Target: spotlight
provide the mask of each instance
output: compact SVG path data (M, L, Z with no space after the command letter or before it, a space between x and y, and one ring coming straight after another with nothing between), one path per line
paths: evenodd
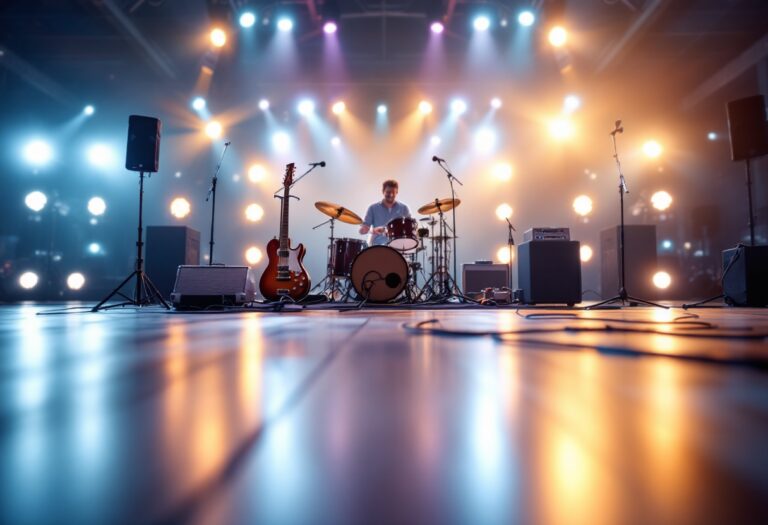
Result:
M651 197L651 202L653 207L659 211L663 211L667 209L671 206L673 200L671 195L665 191L656 191Z
M240 15L239 19L239 23L241 27L245 28L249 28L254 25L256 21L256 17L254 13L250 11L245 11Z
M510 180L512 176L513 170L511 165L507 163L498 163L493 166L492 170L493 176L497 179L501 181L505 181Z
M89 163L93 166L99 168L106 168L113 164L115 157L113 150L109 146L102 144L95 144L88 149L87 156Z
M430 138L430 142L432 146L437 146L441 144L441 137L435 135Z
M31 165L40 167L49 163L53 157L53 148L46 142L39 139L35 139L26 144L23 150L23 158Z
M331 144L335 147L336 147L340 146L341 142L340 138L338 136L334 136L331 140Z
M500 98L496 97L495 97L491 99L490 104L493 109L498 109L502 106L502 102Z
M300 101L297 107L298 112L302 115L307 116L314 112L315 106L313 101L307 99L303 99L305 100Z
M263 256L261 251L257 246L253 246L248 248L245 252L245 258L247 262L251 265L257 264L261 261Z
M475 132L473 141L475 149L481 152L490 152L496 145L497 138L495 132L489 128L482 128Z
M663 290L668 288L671 284L672 280L670 274L664 271L658 271L652 276L652 281L655 287Z
M460 115L466 112L467 108L467 105L465 101L461 99L454 99L451 103L451 111L455 114Z
M519 24L524 27L528 27L534 24L535 20L535 16L533 12L527 10L523 10L525 11L520 12L517 19Z
M662 241L661 245L662 249L667 250L671 250L673 247L673 243L670 239L666 239Z
M247 219L252 222L257 222L263 218L264 212L263 208L259 205L254 203L247 206L245 210L245 215Z
M427 115L431 113L433 108L431 103L425 100L423 100L419 103L418 108L419 110L423 115Z
M345 111L346 107L344 102L342 101L336 101L332 106L332 112L337 115L339 115Z
M502 221L511 218L513 213L513 209L508 203L503 203L497 207L495 212L498 219Z
M582 262L588 262L592 259L593 255L593 249L588 245L585 244L580 246L580 258Z
M220 137L222 133L222 128L221 124L217 121L210 121L205 127L205 132L208 137L212 139L215 139Z
M564 98L564 102L563 106L566 113L572 113L579 109L581 105L581 101L579 97L575 95L568 95Z
M563 118L559 118L551 121L549 125L549 132L551 136L557 140L566 140L573 136L574 130L573 126L570 120Z
M496 260L503 264L508 264L510 261L510 252L509 247L505 245L506 246L499 247L496 253ZM514 252L512 252L512 258L514 258Z
M709 132L707 135L708 140L713 141L717 140L718 136L717 133L713 132Z
M555 47L560 47L564 46L567 41L567 31L561 26L554 26L550 31L548 35L548 39L551 45Z
M484 15L480 15L474 19L473 24L474 29L478 31L485 31L489 29L490 25L490 19Z
M200 97L195 97L197 98L194 98L191 105L194 110L199 111L203 110L206 106L206 101L204 98Z
M576 213L581 216L585 216L589 214L593 209L593 203L591 198L585 195L580 195L575 198L573 202L573 208Z
M648 157L654 159L659 157L663 151L663 149L659 142L652 140L648 140L643 144L642 149L644 154Z
M437 21L434 21L430 26L431 32L437 34L441 34L444 30L444 26L441 22Z
M266 177L266 170L263 166L258 164L254 164L249 168L248 172L248 176L251 182L258 183L263 181Z
M258 104L259 109L263 110L261 111L265 111L270 108L270 104L269 100L265 99L261 99Z
M288 18L284 17L278 20L277 25L278 30L282 32L288 32L292 30L294 25L292 20Z
M95 242L93 242L88 245L87 249L90 254L97 255L102 253L102 248L100 244Z
M286 132L282 131L277 131L272 136L272 144L274 149L280 152L284 152L289 148L291 141L290 136Z
M323 31L327 34L333 34L337 32L338 28L337 24L333 21L327 21L323 26Z
M28 271L21 274L18 280L20 286L24 289L29 290L35 288L39 281L39 276L35 273L31 271Z
M80 290L84 286L85 282L85 278L83 274L79 272L75 272L68 275L67 280L66 279L67 287L71 290Z
M214 28L210 33L210 38L211 44L215 47L222 47L226 44L227 38L225 31L219 28Z
M173 216L179 219L185 218L190 214L191 210L191 206L188 200L181 197L173 199L170 206L170 211Z
M88 201L87 208L90 213L95 216L103 215L106 210L106 204L103 198L99 197L93 197Z
M39 191L34 191L26 195L24 202L28 208L35 212L40 212L45 206L47 202L47 198L45 194Z
M86 105L83 110L83 112L86 116L90 116L94 114L95 113L95 109L93 105Z
M386 105L384 104L379 104L377 107L377 113L380 115L384 115L387 113L388 109Z

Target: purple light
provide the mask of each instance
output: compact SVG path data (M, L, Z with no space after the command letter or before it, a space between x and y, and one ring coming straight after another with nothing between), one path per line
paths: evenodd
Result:
M332 21L329 21L325 23L323 27L323 31L327 34L332 34L336 33L338 28L336 23Z
M430 28L433 33L437 34L441 34L444 30L444 25L440 22L436 21L431 24Z

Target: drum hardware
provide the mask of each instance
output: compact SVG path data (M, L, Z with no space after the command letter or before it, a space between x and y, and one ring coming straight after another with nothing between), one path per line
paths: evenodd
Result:
M455 235L452 228L448 225L443 213L456 208L461 203L459 199L437 199L419 208L419 213L432 214L437 214L438 218L431 217L432 231L429 237L432 249L431 262L431 273L417 297L417 301L424 296L426 300L446 300L454 296L460 296L456 283L449 270L451 257L451 240L455 241ZM434 225L438 226L437 235L434 231ZM427 290L429 294L425 295Z
M376 245L363 250L357 255L352 263L350 278L354 289L364 302L382 303L391 301L400 295L407 286L409 279L409 267L403 255L393 248L382 245Z
M410 217L401 217L393 219L387 223L386 227L389 246L401 252L406 253L416 249L419 244L417 232L417 221Z
M334 235L334 228L336 220L349 224L361 224L362 220L358 215L342 206L322 201L317 201L314 206L321 212L331 218L313 227L313 230L330 223L330 234L327 252L327 263L326 276L314 289L327 296L330 301L343 300L349 295L349 284L341 281L348 278L351 271L351 260L365 248L366 243L360 240L346 238L336 239Z

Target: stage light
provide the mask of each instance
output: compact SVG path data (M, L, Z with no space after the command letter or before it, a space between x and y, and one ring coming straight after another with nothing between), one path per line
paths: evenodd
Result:
M673 200L671 195L665 191L656 191L651 197L651 202L653 207L658 210L661 211L667 210L671 205Z
M644 154L648 157L654 159L659 157L663 151L661 144L655 140L648 140L643 144L642 149Z
M510 180L512 176L513 170L511 165L507 163L501 163L501 162L494 165L492 169L492 173L495 178L501 181L506 181Z
M451 110L453 114L460 115L465 113L467 109L467 105L465 101L461 99L454 99L451 103Z
M115 161L115 153L109 146L102 144L95 144L88 149L87 156L89 162L93 167L102 168L110 167Z
M265 180L267 174L265 169L262 165L258 164L254 164L249 168L248 173L249 180L254 183L259 183Z
M673 243L671 240L667 239L666 239L662 241L661 245L662 249L667 250L671 250L673 247Z
M252 222L257 222L263 218L264 214L264 209L259 205L254 203L247 206L245 210L245 215L247 219Z
M24 202L26 206L30 209L35 212L40 212L45 206L47 202L47 198L45 194L39 191L33 191L26 195Z
M290 147L291 141L290 136L286 132L282 131L277 131L272 136L272 145L274 149L280 152L284 152Z
M293 22L290 18L283 17L278 20L277 25L277 29L283 32L290 32L293 28Z
M222 128L221 124L217 121L210 121L205 127L205 132L208 137L212 139L215 139L220 137L222 133Z
M475 132L473 140L475 149L481 152L489 152L495 147L497 138L495 132L488 128L482 128Z
M497 207L495 212L498 219L503 221L512 217L513 211L512 207L508 203L503 203Z
M39 281L39 276L34 272L28 271L21 274L18 280L20 286L24 289L30 290L36 287Z
M652 281L655 287L659 289L667 289L671 284L672 280L670 274L664 271L658 271L652 276Z
M315 107L314 102L308 99L305 99L300 101L297 107L298 113L304 116L307 116L314 112Z
M690 250L692 248L692 244L691 243L686 241L683 246L685 250Z
M567 41L567 31L561 26L555 26L549 31L548 37L550 44L555 47L561 47L565 45Z
M66 282L67 286L71 290L75 290L73 291L80 290L84 286L85 282L85 278L83 274L79 272L75 272L68 275Z
M490 25L490 20L486 15L481 15L476 17L473 21L473 26L475 30L480 31L485 31L489 29Z
M225 31L219 28L214 28L210 33L210 38L211 44L215 47L222 47L226 44L227 38Z
M245 28L249 28L254 25L256 21L256 17L254 13L250 11L245 11L240 15L239 19L239 23L241 27Z
M523 10L525 11L520 12L517 19L519 24L524 27L528 27L534 24L535 20L535 16L533 12L527 10Z
M509 264L511 260L510 257L510 251L509 246L505 245L498 248L496 254L496 260L500 263L505 264ZM511 256L514 260L514 252L513 250Z
M444 26L441 22L437 21L434 21L430 26L431 32L437 34L441 34L444 30Z
M496 97L495 97L491 99L490 104L493 109L498 109L502 106L502 102L500 98Z
M87 208L90 213L95 216L100 216L104 214L106 210L106 204L103 198L99 197L93 197L88 201Z
M263 255L261 250L255 246L250 246L245 252L245 258L249 265L255 265L259 263L262 259Z
M23 157L28 164L39 167L46 165L53 159L53 150L50 144L40 139L34 139L25 145L23 152Z
M191 210L191 206L188 200L182 197L179 197L172 200L170 207L170 211L173 216L179 219L185 218L190 214Z
M203 110L206 106L206 101L204 98L200 97L195 97L192 102L192 108L197 111L199 111Z
M337 147L339 147L341 144L341 140L338 136L334 136L331 140L331 142L332 146Z
M578 195L574 200L572 205L575 212L580 216L585 216L592 212L593 208L593 202L591 198L585 195Z
M336 101L332 106L332 112L337 115L339 115L345 111L346 107L345 103L342 101Z
M709 132L707 135L708 140L713 141L717 140L718 136L717 133L713 132Z
M384 115L387 113L388 109L386 105L384 104L379 104L377 107L377 113L380 115Z
M579 97L573 94L565 96L563 105L565 113L572 113L581 107L581 101Z
M502 18L500 21L500 26L502 27L506 27L508 26L508 22L507 18Z
M437 136L438 135L433 135L430 139L430 144L433 146L437 146L441 144L441 137Z
M419 111L424 115L427 115L431 113L433 108L431 103L425 100L421 100L418 106Z
M87 249L90 254L97 255L102 253L102 248L100 244L95 242L93 242L88 245Z
M572 137L574 133L573 125L570 120L563 118L557 118L549 122L549 132L552 137L557 140L566 140Z
M585 244L580 246L580 258L582 262L588 262L592 259L593 255L593 249L588 245Z
M260 110L265 111L269 109L270 107L270 103L268 99L261 99L258 104L258 106Z
M86 105L83 110L83 112L86 116L90 116L94 114L95 113L95 109L93 105Z
M323 29L323 31L327 34L333 34L337 32L338 28L337 24L333 21L328 21L324 24Z

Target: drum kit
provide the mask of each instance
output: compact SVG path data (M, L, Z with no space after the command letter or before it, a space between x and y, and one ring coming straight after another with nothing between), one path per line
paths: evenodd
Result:
M428 216L418 220L410 217L395 218L386 225L387 244L370 246L363 240L348 237L336 238L334 232L336 220L351 225L363 224L363 220L355 213L347 208L330 202L320 201L315 203L316 209L330 218L312 229L330 224L326 277L313 289L333 301L346 301L351 298L366 302L385 303L399 299L406 302L431 301L449 298L457 288L449 271L451 254L450 246L454 236L443 214L459 205L460 199L437 199L420 207L417 212ZM428 252L431 272L429 278L424 274ZM422 276L423 284L419 286L418 275ZM430 242L429 251L424 244Z

